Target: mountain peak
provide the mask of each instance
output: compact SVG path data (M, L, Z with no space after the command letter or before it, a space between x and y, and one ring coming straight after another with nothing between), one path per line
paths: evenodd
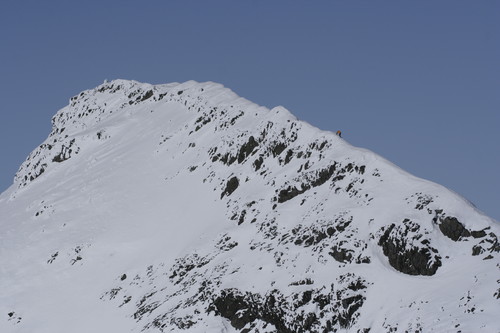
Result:
M157 104L173 102L182 103L188 107L188 111L194 111L199 113L203 110L211 108L216 110L219 106L225 108L228 113L234 113L236 109L268 109L256 105L238 96L233 92L222 85L212 82L200 83L192 81L159 85L154 85L126 80L118 79L109 82L105 82L96 88L84 91L70 99L70 104L58 111L52 119L52 130L47 140L34 150L20 168L15 177L15 182L19 187L23 187L46 171L52 162L60 162L69 158L73 153L77 154L80 148L74 139L80 133L88 133L93 132L99 139L103 134L100 127L111 119L118 119L126 117L148 105L154 108Z
M58 327L71 327L74 332L102 331L106 327L120 327L122 331L250 332L411 331L441 331L454 327L469 331L500 328L498 319L500 284L496 278L500 264L499 224L480 213L463 198L437 184L414 177L374 153L354 146L329 131L322 131L296 118L281 105L270 110L240 97L220 84L189 82L157 85L115 79L76 96L54 116L51 134L22 164L11 188L0 196L0 214L7 217L3 226L7 232L0 245L6 278L2 280L7 291L0 305L9 316L12 330L27 332L36 325L41 333L58 331ZM74 297L78 309L67 308L65 299L74 293L75 282L84 290ZM43 305L46 299L52 299L50 306Z

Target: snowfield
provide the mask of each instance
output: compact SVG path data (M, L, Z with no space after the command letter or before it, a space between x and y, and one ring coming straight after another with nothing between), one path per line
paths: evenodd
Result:
M283 107L267 109L242 98L218 84L192 82L153 85L117 79L77 95L53 117L51 134L22 164L11 187L0 195L0 332L53 333L128 332L500 332L500 224L475 209L466 199L439 185L413 176L369 150L354 147L333 133L320 130L297 119Z

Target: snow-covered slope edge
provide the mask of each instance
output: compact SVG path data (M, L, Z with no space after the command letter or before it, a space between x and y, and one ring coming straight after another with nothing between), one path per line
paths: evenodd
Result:
M365 332L500 331L499 224L475 210L466 200L438 185L412 176L370 151L356 148L329 132L323 132L297 119L281 106L270 110L249 102L218 84L190 82L157 86L118 79L77 95L53 117L53 129L45 142L32 152L17 172L14 185L0 196L0 252L1 260L0 327L7 332L171 331L212 332L236 331L255 332Z

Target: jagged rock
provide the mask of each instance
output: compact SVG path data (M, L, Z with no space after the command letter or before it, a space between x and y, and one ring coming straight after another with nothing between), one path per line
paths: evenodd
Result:
M237 177L235 176L234 176L228 180L226 186L224 190L221 194L221 199L226 195L228 196L232 194L238 187L239 185L239 181Z
M470 237L471 235L470 231L465 228L463 224L458 221L455 217L446 217L440 219L441 223L440 223L439 227L442 233L449 238L455 241L457 241L465 237Z
M487 235L485 231L483 230L479 230L481 231L471 231L471 236L475 238L481 238L486 236Z
M285 189L280 190L279 194L277 199L278 203L282 203L292 199L305 191L301 190L299 190L294 186L289 186Z
M256 147L258 147L258 143L257 142L253 136L250 136L248 142L241 146L238 156L238 163L242 163L248 156L250 156Z
M421 238L420 230L420 226L406 219L400 225L392 224L386 228L379 240L378 245L382 247L384 255L388 258L390 265L397 270L403 273L411 275L434 275L437 270L441 265L441 257L437 254L438 251L430 246L428 242L423 243L415 242Z
M241 291L235 288L222 290L220 294L213 299L209 311L228 319L234 328L241 329L255 321L260 320L273 325L279 332L292 333L315 332L328 332L342 328L348 328L359 315L359 310L364 304L366 283L356 276L347 274L338 278L339 287L330 286L337 292L325 296L324 289L312 289L296 293L286 297L277 290L273 290L264 295ZM320 313L318 314L303 309L311 309L311 305L319 307Z
M344 263L351 262L352 258L352 250L343 249L336 246L334 246L329 253L336 260L342 263Z

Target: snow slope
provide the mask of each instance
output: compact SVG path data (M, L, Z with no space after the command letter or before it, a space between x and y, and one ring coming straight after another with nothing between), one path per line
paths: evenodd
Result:
M11 187L0 196L0 332L364 332L500 332L500 224L477 211L469 202L442 186L415 177L368 150L356 148L332 133L321 131L297 119L282 107L267 109L242 98L218 84L192 82L152 85L118 79L77 95L53 117L51 135L22 164Z

